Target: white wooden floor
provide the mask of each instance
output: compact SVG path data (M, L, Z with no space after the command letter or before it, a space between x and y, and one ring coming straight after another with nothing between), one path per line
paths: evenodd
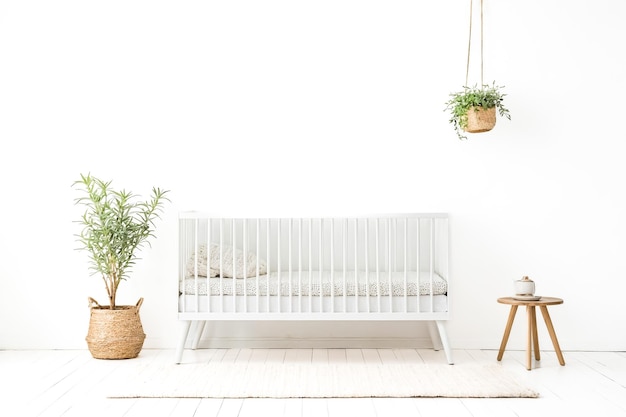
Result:
M114 361L93 359L87 350L49 351L0 351L0 416L66 416L149 417L172 416L190 417L307 416L354 416L363 417L386 416L400 417L405 416L499 416L566 416L591 415L607 417L626 416L626 352L564 352L566 366L560 366L553 351L542 352L542 359L532 371L525 370L523 351L507 351L501 364L537 389L542 397L535 399L445 399L441 398L391 399L378 398L342 399L106 399L102 387L116 378L124 366L135 366L139 360L147 365L173 362L174 351L144 349L137 359ZM202 349L184 352L183 362L231 361L328 362L391 362L414 361L432 363L445 363L444 352L425 349ZM497 363L495 350L454 350L455 363Z

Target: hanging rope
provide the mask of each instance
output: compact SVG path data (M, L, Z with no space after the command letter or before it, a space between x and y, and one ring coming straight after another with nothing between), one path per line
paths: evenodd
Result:
M481 64L480 68L481 68L480 72L481 86L480 84L481 89L484 84L483 79L483 38L484 40L483 33L483 0L481 0L480 3L480 15L481 35L481 44L480 48L481 52Z
M472 24L473 18L473 0L470 0L469 26L468 47L467 58L466 73L465 86L468 86L469 78L470 57L471 53ZM484 84L483 79L483 38L484 40L483 31L483 0L480 0L480 56L481 54L480 61L480 72L481 88Z
M473 4L473 0L470 0L470 10L469 17L470 15L469 24L468 47L467 54L466 75L465 82L464 86L468 86L468 79L469 73L470 59L471 45L472 29L472 25L473 17L472 19Z

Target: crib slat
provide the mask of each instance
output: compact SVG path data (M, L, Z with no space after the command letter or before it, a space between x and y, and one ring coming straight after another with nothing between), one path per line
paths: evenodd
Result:
M293 312L293 298L294 300L292 289L293 272L292 263L292 243L293 223L293 219L289 218L288 221L288 280L289 310L291 312Z
M194 266L194 279L195 297L194 297L196 301L196 311L197 311L198 289L199 286L198 281L198 268L197 261ZM199 252L198 235L197 231L198 227L197 221L196 224L194 248L196 254L196 258L199 258Z
M246 226L247 220L245 219L241 219L242 227L242 239L243 261L243 311L247 313L248 312L247 307L247 288L246 284L247 276L247 230ZM233 284L236 284L238 282L235 280L233 280Z
M302 220L301 217L298 221L298 227L299 231L298 236L298 302L299 300L298 307L298 312L303 312L302 297L303 288L302 285L302 242L303 238L302 231Z
M320 313L324 312L323 301L323 279L322 275L323 267L323 220L321 217L319 220L319 250L318 265L319 263L318 270L318 275L320 292L319 299L319 309Z
M207 221L207 240L205 244L207 249L207 277L210 275L211 265L211 253L210 255L211 247L210 243L212 242L211 219L210 217ZM211 301L212 303L211 291L209 283L208 278L207 279L206 290L208 295L207 300L208 310L211 311ZM200 301L198 297L196 304L199 308ZM195 292L198 294L198 291Z
M376 232L375 237L376 245L375 243L376 252L375 250L376 272L376 280L377 298L378 308L377 310L379 313L382 312L381 305L381 294L380 271L380 220L378 217L376 220Z
M282 271L281 258L281 242L282 226L281 228L282 223L281 219L278 219L277 230L278 235L277 236L277 266L278 282L277 297L278 303L277 310L279 313L282 312L281 298L282 294L282 288L281 275Z
M369 247L370 243L369 236L369 229L370 223L369 219L365 219L364 223L365 223L364 231L365 237L365 268L366 290L366 296L367 312L369 313L371 312L370 293L370 268Z
M393 289L391 285L392 278L392 274L395 270L395 265L392 264L392 257L391 248L393 240L392 239L392 233L391 227L392 223L393 223L391 219L387 219L387 231L388 235L387 240L387 275L389 278L388 286L389 296L389 311L393 313Z
M359 262L359 258L358 251L359 247L358 232L359 225L357 217L354 220L354 286L355 308L354 308L355 312L360 312L360 293L359 288L358 281L359 273L358 275Z
M417 312L421 311L420 283L421 275L421 264L420 260L421 258L420 254L421 242L421 219L417 217L416 226L416 238L417 242L416 247L416 264L417 284L418 288L417 291L417 295L418 295L416 299L417 303Z
M219 280L220 286L220 295L219 293L220 301L220 310L222 313L225 312L224 305L224 293L223 272L224 270L223 265L224 259L223 252L224 248L223 237L224 232L223 231L224 219L220 219L219 227L220 239L220 249L219 247L220 252L219 256L220 268Z
M347 258L346 254L347 248L347 219L343 219L342 245L342 259L343 277L342 282L343 280L343 301L342 299L343 307L343 312L347 312L347 271L346 266Z
M312 230L313 232L312 225L312 218L308 218L308 234L309 238L308 253L308 281L309 291L308 295L309 299L309 312L312 313L313 311L313 303L312 294L313 290L312 284L313 280L312 271Z
M236 241L235 228L235 219L233 218L231 222L230 232L231 236L230 240L233 252L232 257L232 271L233 275L231 284L232 288L232 310L237 313L236 294L236 257L234 253L234 249L237 243Z
M434 219L429 219L430 231L429 257L429 278L430 292L429 290L430 296L430 312L433 312L434 298L434 288L433 284L434 274L434 242L435 244L434 237L435 237L434 230Z
M404 235L403 258L403 266L404 288L404 312L408 314L408 275L407 277L408 271L408 227L409 219L405 217L404 222ZM418 274L418 297L419 295L419 272Z
M331 279L331 312L335 312L335 283L334 278L335 274L334 251L334 243L335 239L334 226L334 219L330 218L330 253L331 265L330 269Z
M260 220L258 217L256 220L256 236L255 234L256 242L255 249L258 255L256 258L256 268L255 266L256 272L256 294L255 312L257 313L261 312L259 308L261 304L260 299L260 239Z
M267 243L266 241L267 261L266 284L267 291L266 289L267 312L269 313L271 310L270 283L269 279L271 271L271 262L270 264L271 256L271 222L269 217L266 222L266 231L267 237L266 235Z
M247 288L246 284L248 276L248 262L247 255L249 248L248 236L247 231L247 219L239 219L236 223L236 234L239 227L241 230L241 249L243 253L243 259L242 272L243 278L238 281L234 281L242 284L241 294L238 289L237 294L242 296L243 304L241 310L245 313L247 313Z

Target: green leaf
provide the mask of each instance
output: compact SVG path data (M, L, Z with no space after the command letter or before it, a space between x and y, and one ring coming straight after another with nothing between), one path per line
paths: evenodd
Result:
M138 202L134 194L125 190L117 191L111 188L111 181L103 181L90 175L81 175L79 180L74 182L73 186L78 188L81 196L75 199L75 204L85 206L85 211L77 222L82 226L80 233L75 235L77 241L80 245L78 249L88 252L91 275L99 274L103 278L110 301L111 308L115 308L115 299L118 286L120 282L128 279L129 273L137 258L137 251L146 244L150 245L149 238L154 237L155 219L159 218L165 202L169 200L167 196L168 190L153 188L150 199Z

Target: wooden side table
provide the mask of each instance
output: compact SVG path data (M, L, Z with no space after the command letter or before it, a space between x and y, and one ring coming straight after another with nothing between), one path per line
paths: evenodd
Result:
M497 298L497 303L511 305L511 308L498 355L497 360L501 361L510 333L517 310L518 306L526 306L527 316L527 369L531 370L532 351L534 347L535 358L538 362L540 359L540 354L538 340L535 307L539 307L543 316L545 323L559 361L560 365L564 366L565 362L548 311L547 306L562 304L563 300L559 298L549 297L542 297L538 300L521 300L510 297Z

